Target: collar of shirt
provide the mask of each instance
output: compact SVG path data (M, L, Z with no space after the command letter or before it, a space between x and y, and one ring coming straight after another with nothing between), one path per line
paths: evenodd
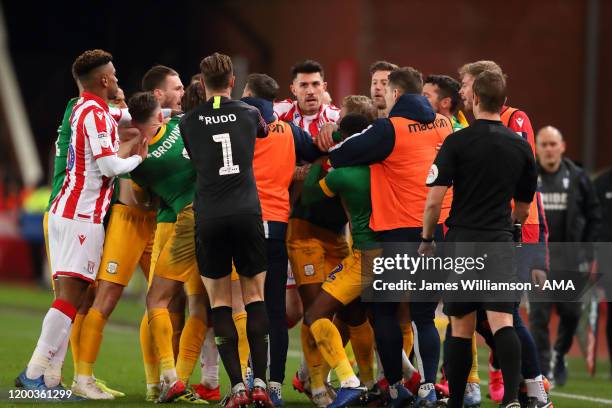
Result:
M109 112L109 107L108 105L103 99L96 95L92 93L85 91L83 91L82 96L85 99L89 99L93 100L97 103L107 112Z

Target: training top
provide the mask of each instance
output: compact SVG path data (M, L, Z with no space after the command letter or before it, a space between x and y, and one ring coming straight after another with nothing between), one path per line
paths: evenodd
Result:
M246 103L219 96L214 96L185 115L179 124L186 149L195 167L197 176L197 184L194 202L194 211L199 219L212 218L243 214L262 214L253 170L253 160L256 137L266 137L269 129L258 109Z

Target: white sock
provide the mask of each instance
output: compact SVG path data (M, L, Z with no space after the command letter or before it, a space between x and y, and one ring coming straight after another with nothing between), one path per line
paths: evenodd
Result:
M36 347L26 370L26 376L31 379L35 379L44 374L48 367L50 361L55 355L61 347L66 338L69 338L72 323L70 318L59 310L54 308L50 308L44 318L41 333Z
M59 349L54 356L50 359L48 368L44 373L44 379L46 386L51 388L56 386L60 384L61 379L62 369L66 354L70 336L67 336L63 342Z
M214 340L214 332L212 328L209 328L206 334L206 337L202 347L200 356L201 372L201 384L205 385L209 388L216 388L219 384L219 355L217 347Z
M548 398L544 386L543 382L542 375L540 375L534 379L525 379L525 383L527 388L527 395L530 397L535 397L541 402L546 402Z
M380 356L377 350L375 350L376 361L377 365L377 375L376 380L377 382L381 380L385 377L384 372L383 366L381 360L380 361Z
M403 377L404 379L409 380L412 376L415 371L417 371L410 361L404 350L402 350L402 367Z
M360 382L358 378L354 375L353 375L347 379L346 380L341 382L341 387L344 388L353 388L358 387L360 386Z
M309 378L309 374L308 367L305 361L303 354L302 355L301 362L299 367L298 370L298 378L303 382Z
M175 382L178 378L175 367L171 369L162 370L161 375L165 382L171 384Z

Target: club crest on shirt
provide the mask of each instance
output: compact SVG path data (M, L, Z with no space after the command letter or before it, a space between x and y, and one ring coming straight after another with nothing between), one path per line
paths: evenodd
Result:
M569 179L568 177L564 177L562 181L564 189L568 189L569 185Z
M313 276L315 272L314 265L310 264L306 264L305 266L304 264L304 275L307 276Z
M112 261L111 261L109 262L108 262L106 270L109 274L116 274L117 272L118 265L116 262Z

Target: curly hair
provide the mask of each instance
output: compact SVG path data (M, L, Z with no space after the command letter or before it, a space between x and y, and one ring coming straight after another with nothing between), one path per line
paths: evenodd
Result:
M77 57L72 66L73 77L77 78L81 80L85 78L95 69L108 63L114 61L112 56L109 52L99 49L92 50L88 50Z

